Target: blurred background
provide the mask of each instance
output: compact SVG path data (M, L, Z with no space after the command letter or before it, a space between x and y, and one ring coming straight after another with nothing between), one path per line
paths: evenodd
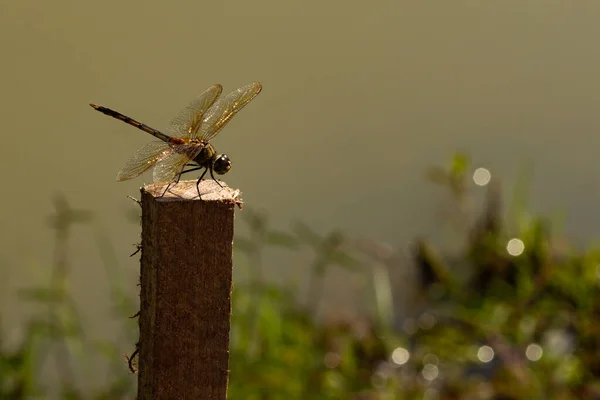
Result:
M127 196L138 197L140 185L151 182L151 173L127 182L115 183L115 175L136 148L153 139L147 134L92 110L87 103L103 104L160 130L192 99L215 82L223 85L225 93L256 80L264 89L211 143L231 157L234 167L223 180L242 191L245 209L237 213L235 279L242 289L234 300L230 398L248 399L293 398L596 398L599 343L596 240L600 191L596 189L600 92L599 3L550 0L479 2L468 0L425 2L388 1L364 2L163 2L36 1L0 2L0 117L3 123L3 197L0 215L0 398L124 398L135 395L135 380L121 354L132 354L137 336L137 322L126 318L137 310L138 257L129 257L139 239L138 207ZM246 311L260 303L256 316Z

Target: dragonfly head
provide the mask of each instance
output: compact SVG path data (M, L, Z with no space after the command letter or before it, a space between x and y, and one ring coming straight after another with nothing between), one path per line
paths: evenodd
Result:
M213 168L214 172L220 175L227 173L231 168L232 164L228 156L224 154L221 154L216 157L213 164Z

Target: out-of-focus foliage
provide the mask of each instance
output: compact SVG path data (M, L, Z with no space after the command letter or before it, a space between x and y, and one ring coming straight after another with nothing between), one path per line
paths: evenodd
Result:
M428 178L449 193L455 218L448 220L456 237L462 232L460 249L449 254L424 238L414 240L411 265L399 264L393 255L397 251L386 245L350 238L338 231L322 236L299 222L288 232L272 230L265 214L246 209L242 213L251 234L236 238L236 267L247 266L249 279L236 283L233 298L229 399L600 399L600 250L576 251L552 232L550 221L525 214L522 208L512 216L503 211L500 187L495 178L483 189L471 184L471 167L468 157L457 154L448 168L434 167L428 171ZM27 288L19 292L21 299L36 303L40 311L25 326L18 346L0 346L0 399L45 398L48 390L38 379L43 364L55 361L59 380L60 399L111 399L135 397L135 376L130 374L120 353L133 351L136 335L128 316L134 313L135 289L125 290L109 242L99 235L97 239L107 267L116 317L123 321L124 328L118 343L89 341L69 290L66 246L72 224L88 222L90 214L72 210L62 199L51 222L57 239L53 278L48 287ZM363 302L375 305L370 318L316 317L318 308L328 291L324 279L333 267L363 274L373 288ZM295 283L267 283L263 269L263 257L272 248L289 252L289 260L305 259L309 278L303 295ZM111 365L105 389L89 391L80 381L79 367L93 359ZM399 316L392 298L410 288L414 293L406 315ZM415 278L398 282L390 278L393 268L414 268ZM486 191L482 206L476 205L473 190Z

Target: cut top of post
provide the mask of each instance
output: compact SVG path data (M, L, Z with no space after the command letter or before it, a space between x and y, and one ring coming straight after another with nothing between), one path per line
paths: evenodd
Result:
M167 184L150 184L143 187L143 191L145 191L152 195L158 201L196 200L215 201L231 201L241 208L242 202L240 198L240 191L228 187L225 183L221 182L222 188L215 180L202 180L197 188L197 181L193 180L181 181L176 184L171 184L166 192ZM202 198L198 198L198 190Z

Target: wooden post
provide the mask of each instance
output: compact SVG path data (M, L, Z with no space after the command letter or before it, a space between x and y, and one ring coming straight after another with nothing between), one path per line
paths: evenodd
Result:
M200 185L202 200L198 199L196 181L182 181L172 188L161 198L165 185L147 185L142 188L142 239L140 311L139 323L140 333L139 346L138 399L150 400L171 399L212 399L225 400L228 382L229 342L232 278L232 250L234 227L234 205L242 205L238 198L239 192L226 187L222 190L213 180L205 180Z

